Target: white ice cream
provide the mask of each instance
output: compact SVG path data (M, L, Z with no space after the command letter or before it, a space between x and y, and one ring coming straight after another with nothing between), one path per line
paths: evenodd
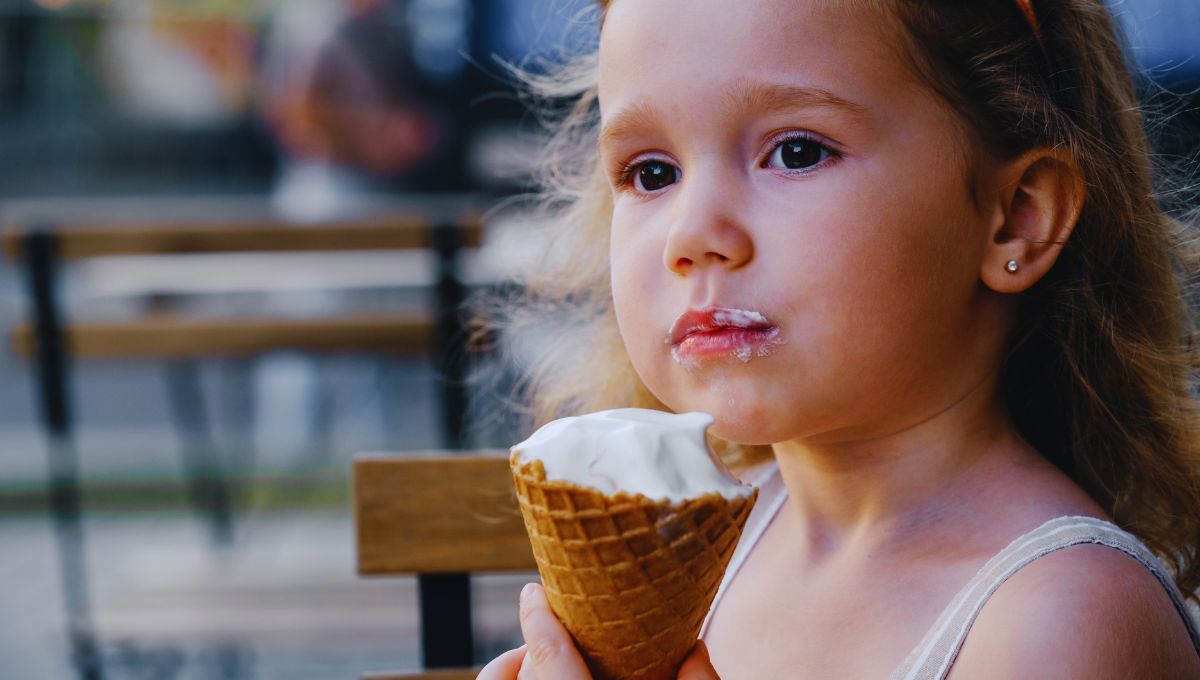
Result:
M712 416L698 412L675 414L643 409L616 409L560 419L546 424L525 441L513 447L521 461L542 460L548 480L568 481L607 493L624 492L642 494L651 499L676 502L714 492L728 498L749 495L754 489L738 481L709 449L705 440L705 431L713 422Z

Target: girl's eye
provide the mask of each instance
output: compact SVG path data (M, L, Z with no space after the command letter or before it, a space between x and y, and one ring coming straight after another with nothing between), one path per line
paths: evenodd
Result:
M636 165L630 168L631 178L637 190L645 192L653 192L664 188L678 181L679 170L674 166L663 161L651 160Z
M782 141L773 150L765 165L769 167L792 170L799 170L815 166L834 154L828 147L812 139L805 137L794 137Z

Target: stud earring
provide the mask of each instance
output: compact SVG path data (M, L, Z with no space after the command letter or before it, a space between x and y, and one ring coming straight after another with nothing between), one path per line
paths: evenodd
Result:
M1010 260L1006 263L1005 268L1009 273L1016 273L1019 268L1019 263L1015 260Z

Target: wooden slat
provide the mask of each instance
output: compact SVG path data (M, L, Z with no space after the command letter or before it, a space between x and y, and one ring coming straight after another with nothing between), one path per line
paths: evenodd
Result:
M65 329L65 339L68 351L74 358L93 359L187 358L254 355L280 349L293 349L317 352L359 351L385 354L416 355L428 354L434 332L434 322L430 316L421 314L401 315L365 315L316 319L236 319L202 320L173 317L149 317L129 322L97 322L72 324ZM12 348L21 356L30 358L34 349L34 334L26 324L15 328L11 337Z
M403 672L371 673L363 676L361 680L475 680L481 668L473 669L452 669Z
M517 504L506 453L498 451L485 455L446 454L438 455L388 454L361 454L354 463L354 504L358 542L358 566L360 574L383 574L535 570L536 566Z
M55 224L51 230L58 236L60 258L70 260L100 256L236 252L335 251L426 248L432 246L430 224L424 217L413 215L397 215L360 221L298 225L269 221L219 223L162 221L158 223L114 224ZM3 246L7 257L15 260L21 258L22 236L27 230L26 225L9 225L3 231ZM460 220L460 242L465 247L478 247L482 241L482 224L476 216L468 216Z

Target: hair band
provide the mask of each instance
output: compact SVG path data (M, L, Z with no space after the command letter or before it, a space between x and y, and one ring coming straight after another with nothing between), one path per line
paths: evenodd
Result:
M1025 16L1033 31L1035 36L1040 43L1042 39L1038 20L1034 10L1032 0L1015 0L1016 4Z

